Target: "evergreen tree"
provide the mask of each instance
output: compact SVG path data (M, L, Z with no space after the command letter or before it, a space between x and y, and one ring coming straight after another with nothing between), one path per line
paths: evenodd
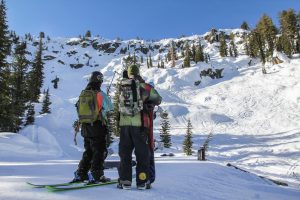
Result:
M171 141L170 128L170 124L168 116L168 114L165 110L164 113L162 115L161 127L160 134L160 139L163 143L165 148L170 148L172 145Z
M266 74L265 64L266 60L266 55L264 51L264 44L261 34L258 32L254 32L254 37L259 50L260 57L263 65L262 68L262 73L265 74Z
M183 143L183 149L185 154L188 155L192 155L192 144L193 146L192 137L192 125L190 119L188 119L187 130L184 142Z
M151 67L149 65L149 60L147 55L147 68Z
M50 105L51 105L49 90L49 87L44 94L45 96L43 102L42 109L40 113L40 114L51 113Z
M282 49L290 58L293 53L293 52L297 52L297 37L299 33L299 28L297 22L297 17L294 10L292 9L290 9L286 11L285 10L281 12L279 17L280 19L280 29L282 34L281 39L282 44L279 44L283 47Z
M228 49L225 38L223 34L221 34L220 37L220 50L219 48L220 56L223 57L229 56L228 55Z
M257 24L255 30L259 35L260 37L262 46L264 46L266 53L265 51L265 56L268 57L273 55L273 52L275 48L275 42L277 30L271 18L265 14L264 14L260 20Z
M250 28L247 22L245 21L241 24L240 28L246 30L250 30Z
M258 57L259 53L259 49L256 37L255 38L255 34L256 33L252 32L251 33L248 37L249 42L248 43L249 56L253 58L254 58ZM264 45L264 43L260 44L263 45Z
M10 124L9 124L11 116L10 110L10 106L9 106L11 102L10 95L9 81L10 77L10 70L9 65L7 61L7 57L10 53L10 46L11 44L9 38L9 34L7 22L6 17L6 8L5 1L1 0L0 7L0 132L5 131L9 131Z
M201 42L196 50L195 60L196 64L198 62L204 62L205 60L203 50L203 46L202 48Z
M89 30L85 33L85 37L86 37L90 38L91 36L91 31Z
M176 54L175 45L173 41L172 40L171 45L168 52L167 57L168 57L168 61L169 61L173 62L171 63L171 67L175 67L176 63Z
M194 44L192 46L192 59L195 63L196 61L196 48Z
M43 47L42 38L40 38L39 46L38 47L34 60L32 64L32 69L29 75L29 85L31 85L30 90L31 97L30 100L34 102L38 102L38 99L41 92L41 87L43 86L44 76L44 70L43 72L44 67L44 63L42 59Z
M183 63L183 67L186 67L184 68L189 67L190 67L190 52L188 43L187 42L185 49L185 55Z
M161 64L161 68L164 68L164 61L162 59Z
M44 32L40 32L39 35L40 38L45 38L45 33Z
M117 83L117 84L115 93L113 99L113 109L114 107L113 114L113 127L112 125L113 130L113 134L117 137L121 136L120 135L119 117L119 111L120 95L120 82Z
M30 102L28 106L28 109L26 117L26 121L25 125L30 125L34 124L35 118L34 119L35 114L34 105Z
M151 55L150 53L149 62L149 67L152 68L153 66Z
M238 55L237 47L236 46L233 40L231 40L230 45L230 50L231 48L230 52L231 56L230 54L231 58L232 56L237 57Z
M250 56L250 52L248 38L250 37L246 36L243 36L244 46L245 54L249 56Z
M10 112L12 115L12 119L11 117L12 122L11 131L14 132L18 132L22 123L22 119L23 119L26 108L26 104L29 100L29 89L27 88L31 87L27 85L28 81L26 80L28 79L27 74L26 75L30 63L26 58L26 43L24 42L16 45L15 50L13 56L13 63L11 64L11 68L12 70L10 80L11 78L10 90L11 90L10 94L12 99Z

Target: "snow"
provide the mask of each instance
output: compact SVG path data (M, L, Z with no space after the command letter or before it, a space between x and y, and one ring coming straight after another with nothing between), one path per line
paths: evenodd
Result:
M118 49L126 47L134 42L138 44L166 46L172 41L199 42L205 46L205 52L210 54L211 63L192 63L192 67L181 69L182 59L178 60L172 69L169 62L166 69L147 68L145 64L141 66L141 73L146 82L154 82L155 86L163 98L161 107L169 112L172 138L172 148L160 150L156 153L157 180L152 191L125 191L119 190L113 185L98 188L54 194L41 189L34 189L25 184L26 181L37 183L56 183L70 180L83 151L82 137L77 136L78 146L74 146L72 125L77 116L74 105L81 91L85 86L92 71L99 70L104 74L103 90L105 91L115 73L114 85L120 77L123 66L122 55L115 53L108 54L95 49L91 46L82 47L79 38L55 38L45 42L46 48L44 55L56 56L53 60L45 61L45 76L44 89L50 88L52 114L42 115L38 114L41 109L41 102L35 105L36 117L35 125L22 129L19 134L7 133L0 133L0 199L14 200L19 199L98 199L99 193L103 199L200 199L299 199L300 171L300 58L295 56L291 59L279 53L273 54L285 62L276 65L266 64L267 75L262 74L260 60L252 59L252 65L248 66L250 58L243 54L236 58L220 58L216 42L211 44L202 39L206 34L174 39L166 39L154 42L141 40L117 41L121 43ZM191 119L193 130L194 156L184 156L182 152L182 144L186 130L187 119ZM209 132L214 134L210 143L206 162L197 161L196 152L203 144ZM211 67L217 69L224 68L223 79L199 78L200 71ZM258 175L288 183L290 187L281 187L258 177ZM115 153L107 159L117 159L118 141L111 145ZM155 120L155 136L159 139L160 117ZM229 162L252 173L247 173L225 166ZM90 38L91 41L96 41L100 44L114 41L101 38ZM117 171L113 169L106 172L107 177L117 178ZM156 49L152 54L153 58L164 57L167 51L160 54ZM53 89L52 81L57 75L59 78L58 89ZM226 34L235 33L243 33L240 29L225 29ZM84 64L83 68L73 69L68 65L80 63ZM28 41L28 50L34 55L35 47ZM161 157L160 154L173 152L175 157ZM83 54L88 54L91 58L87 67L87 57ZM201 80L200 86L195 86L194 82ZM77 42L77 45L66 45L70 42ZM77 51L75 55L67 55L72 51ZM128 50L133 56L133 49ZM243 49L240 43L237 48ZM110 92L114 94L114 86ZM136 53L137 57L143 53ZM57 60L64 61L64 65ZM236 41L241 40L237 36Z
M118 190L115 185L110 185L101 187L82 190L57 193L51 193L44 189L36 188L32 188L24 183L27 181L38 183L54 183L68 181L70 176L70 172L76 168L77 160L47 160L35 162L30 162L6 163L0 162L0 189L1 199L12 200L18 199L27 200L32 200L37 199L42 200L59 199L63 200L70 199L99 199L99 195L103 199L202 199L241 199L245 200L250 199L272 199L276 200L289 199L298 199L300 192L298 189L278 187L269 181L262 179L255 175L247 173L212 162L203 162L192 160L188 160L183 157L164 159L157 158L157 180L154 186L151 190L140 191L136 189L134 183L131 191ZM106 175L116 178L117 174L116 170L106 170Z

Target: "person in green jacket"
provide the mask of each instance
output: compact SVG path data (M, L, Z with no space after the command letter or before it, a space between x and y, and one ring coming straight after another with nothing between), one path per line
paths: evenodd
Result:
M148 84L139 81L139 66L133 65L128 68L128 78L122 78L120 86L120 101L119 105L120 119L119 123L121 131L120 131L119 154L121 161L119 171L119 179L118 188L125 189L130 189L132 182L132 168L131 164L132 160L132 152L135 152L137 164L136 171L136 183L138 189L146 189L149 177L150 154L149 149L148 131L146 127L149 127L150 119L147 119L143 113L147 110L143 106L147 103L155 105L159 105L162 99L156 90Z

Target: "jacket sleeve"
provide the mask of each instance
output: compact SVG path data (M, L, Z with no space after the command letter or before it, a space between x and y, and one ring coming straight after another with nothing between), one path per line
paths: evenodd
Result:
M102 115L103 117L106 116L107 112L113 111L113 105L111 100L102 90L101 93L103 98L102 109Z

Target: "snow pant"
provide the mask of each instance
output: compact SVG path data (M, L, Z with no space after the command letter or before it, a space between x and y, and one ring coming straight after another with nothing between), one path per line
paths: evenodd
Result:
M147 182L149 177L149 150L148 137L147 132L140 127L128 126L121 126L120 138L119 149L119 155L121 161L119 171L119 176L121 181L132 181L132 153L134 149L135 151L136 159L137 163L136 170L136 181L137 185Z
M97 127L91 127L91 125L87 125L86 127L82 127L84 132L85 131L94 131L96 130L101 132L90 134L93 136L91 137L84 137L84 146L85 150L82 156L82 158L79 164L77 172L79 176L85 179L86 179L87 175L87 172L90 170L93 176L96 180L100 178L104 173L104 161L107 155L106 142L106 129L101 123L97 123ZM82 135L90 135L86 133Z

